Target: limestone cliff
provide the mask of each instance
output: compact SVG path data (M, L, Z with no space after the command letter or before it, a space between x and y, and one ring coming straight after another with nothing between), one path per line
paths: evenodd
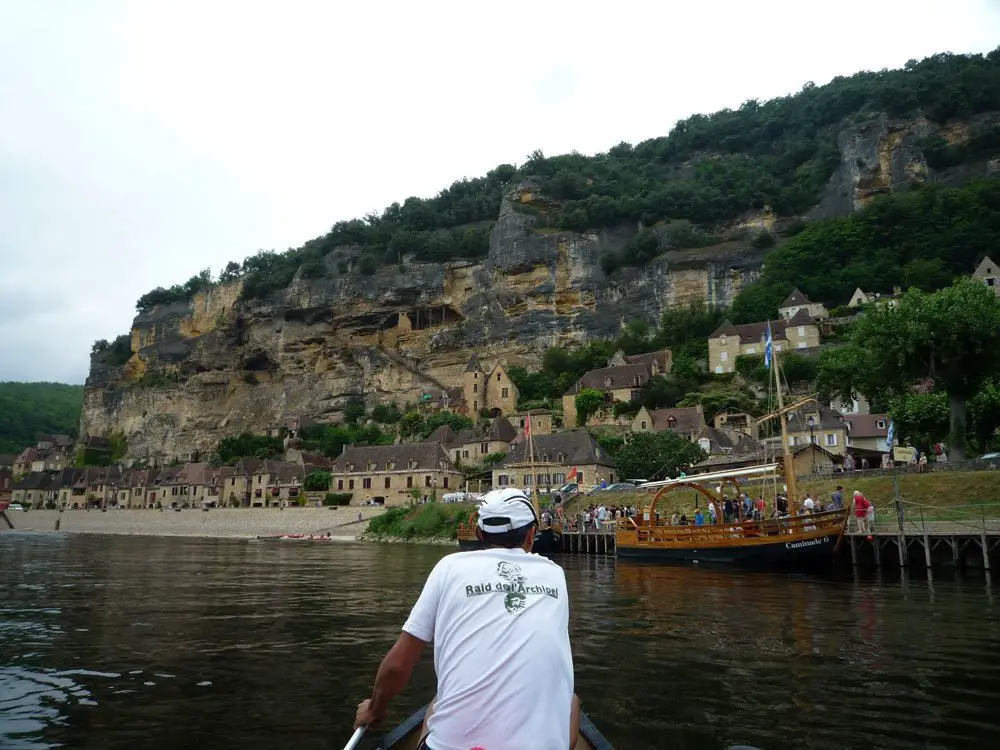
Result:
M362 394L369 400L413 401L427 388L454 386L473 351L487 367L497 361L532 367L546 347L614 336L626 322L643 316L653 323L665 308L698 300L727 307L743 287L759 275L765 254L742 238L699 250L668 251L642 268L623 268L608 277L598 261L604 250L619 251L637 227L583 234L541 229L537 214L523 209L540 201L528 185L519 185L504 198L490 237L488 256L480 262L420 263L409 261L365 275L329 257L326 277L316 281L297 276L289 287L265 301L240 301L240 282L217 286L186 302L157 307L136 317L131 330L132 357L123 367L109 366L101 353L93 355L80 434L105 435L120 429L128 439L128 457L164 460L212 450L220 437L246 430L259 431L286 415L303 415L335 421L349 395ZM865 204L872 196L917 181L970 179L991 170L988 163L940 173L928 167L919 143L937 127L923 121L897 123L881 117L843 130L838 140L842 161L812 215L844 214ZM746 217L736 228L781 229L767 212ZM961 127L946 136L961 141Z

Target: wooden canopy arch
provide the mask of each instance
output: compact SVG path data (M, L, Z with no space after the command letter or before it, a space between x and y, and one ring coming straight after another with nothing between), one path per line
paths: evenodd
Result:
M677 483L666 486L657 491L648 509L651 521L655 523L655 508L661 498L671 491L681 488L690 488L695 490L700 493L713 502L719 499L712 492L697 482L692 481L688 482Z
M731 485L734 489L737 497L741 494L741 487L737 478L727 477L720 480L720 487L719 500L721 501L724 495L722 491L727 485Z

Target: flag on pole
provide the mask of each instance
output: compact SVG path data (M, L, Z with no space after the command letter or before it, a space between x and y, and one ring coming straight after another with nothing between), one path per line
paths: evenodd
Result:
M531 435L531 424L530 413L526 415L525 422L524 433L527 438Z
M765 368L770 369L773 357L773 347L772 334L770 324L770 322L768 322L765 341L764 362Z
M889 424L887 434L886 443L887 447L887 451L891 453L893 450L895 433L894 422L890 417Z

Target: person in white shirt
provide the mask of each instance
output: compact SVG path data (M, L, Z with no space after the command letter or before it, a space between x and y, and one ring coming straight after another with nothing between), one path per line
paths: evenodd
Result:
M467 750L475 746L496 750L564 750L574 747L579 733L579 700L574 692L574 675L568 628L568 593L563 569L548 559L530 553L538 521L532 503L521 490L510 488L486 493L480 506L477 534L485 549L447 555L435 565L396 642L380 665L371 697L359 703L354 727L375 725L386 715L390 700L404 689L426 644L433 642L438 691L427 717L419 750Z
M815 508L815 503L811 496L807 495L803 503L803 509L805 513L812 514Z

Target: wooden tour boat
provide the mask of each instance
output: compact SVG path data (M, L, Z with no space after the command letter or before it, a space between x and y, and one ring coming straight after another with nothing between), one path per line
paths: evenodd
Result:
M833 562L833 552L840 546L850 511L850 502L844 510L798 515L796 478L788 439L786 414L816 399L808 398L786 407L783 402L777 353L772 351L772 364L779 408L759 421L777 418L781 426L783 460L756 466L647 483L641 488L658 489L652 501L637 517L619 522L615 534L616 553L619 558L655 562L734 563L747 566L786 567L795 568ZM755 478L766 480L769 475L777 486L778 476L782 476L787 494L789 515L767 519L724 522L702 525L671 525L657 516L657 506L663 496L678 489L689 488L716 503L721 516L722 490L728 485L739 495L741 479ZM712 490L710 485L718 485L718 492Z
M380 750L415 750L424 734L424 719L430 703L417 711L387 734L379 745ZM581 710L579 738L573 750L613 750L613 746L605 739L586 715Z

